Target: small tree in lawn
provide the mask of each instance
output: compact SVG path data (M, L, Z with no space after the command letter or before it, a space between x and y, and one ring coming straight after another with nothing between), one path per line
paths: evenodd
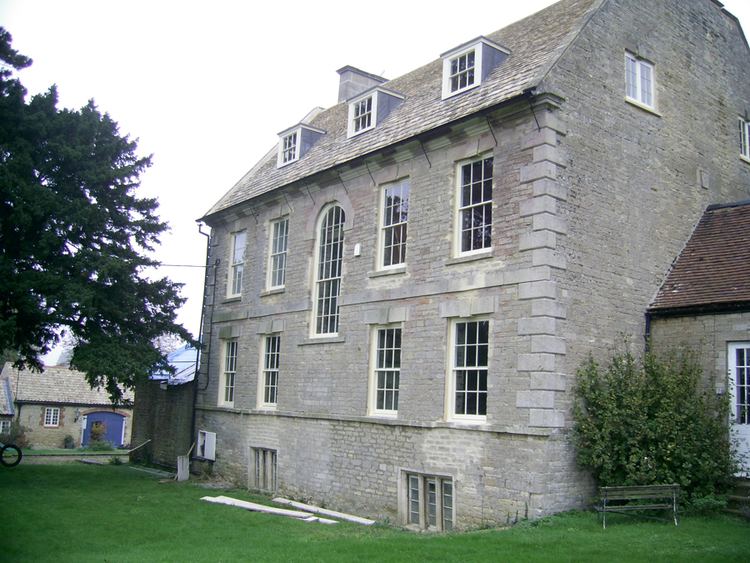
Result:
M574 408L574 436L579 464L591 470L599 486L678 483L692 500L725 492L736 469L730 437L728 400L702 385L700 368L691 354L671 355L661 359L648 352L640 363L631 355L627 353L615 356L605 369L589 358L578 371Z
M159 264L148 256L168 226L159 220L156 200L136 197L140 174L150 165L150 158L137 155L137 143L120 134L116 123L91 102L79 110L58 109L56 87L27 101L25 90L13 73L31 64L31 60L12 49L10 33L0 27L0 281L0 350L18 366L41 370L40 357L59 341L61 328L76 339L70 366L84 372L91 386L104 386L115 400L121 397L120 384L129 387L155 370L170 370L165 357L154 345L155 338L169 333L191 342L191 335L175 321L177 309L181 306L180 286L167 279L149 280L143 270Z

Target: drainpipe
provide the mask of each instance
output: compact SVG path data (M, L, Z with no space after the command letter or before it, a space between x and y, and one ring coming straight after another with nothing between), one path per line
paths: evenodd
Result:
M650 311L646 309L645 316L645 322L644 343L644 347L645 353L649 353L651 349L651 325L652 317Z
M202 230L203 223L198 222L198 230L201 235L205 236L207 240L206 253L206 262L204 280L204 289L202 301L198 341L199 348L196 357L196 362L194 380L191 425L191 441L195 438L196 432L196 409L201 358L204 346L203 340L204 336L204 322L207 303L207 294L206 289L208 285L210 266L210 245L211 235ZM211 353L210 338L209 341L205 346L206 352L206 383L202 390L207 389L209 382L209 375L210 371L208 368ZM211 307L211 311L209 315L209 324L212 324L215 296L216 285L215 274L219 261L217 259L214 265L214 282L212 292ZM191 460L195 457L194 452L196 450L191 448Z

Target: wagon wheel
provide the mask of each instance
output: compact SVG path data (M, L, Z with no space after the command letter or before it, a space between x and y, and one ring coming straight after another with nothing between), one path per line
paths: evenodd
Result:
M13 467L17 465L21 462L22 457L22 453L20 449L16 446L12 444L8 444L1 447L0 450L0 463L5 466L9 467Z

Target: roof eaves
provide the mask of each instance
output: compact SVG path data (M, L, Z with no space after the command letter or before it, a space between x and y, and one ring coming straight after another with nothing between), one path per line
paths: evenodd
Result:
M516 103L519 99L528 98L535 95L534 88L530 87L514 93L510 97L465 116L461 116L453 120L441 124L437 127L426 129L408 137L395 141L388 145L373 148L371 151L355 155L351 157L334 163L309 174L280 185L247 199L243 199L228 206L214 210L218 205L218 203L205 215L200 220L211 226L212 218L244 206L250 201L258 197L275 192L299 182L303 182L312 178L329 173L337 167L355 162L360 159L365 160L387 149L391 149L425 137L435 137L450 129L458 124L492 112L501 107ZM251 175L253 171L259 169L266 159L264 158L263 162L258 164L249 172L245 176ZM273 154L274 158L276 153L274 148Z

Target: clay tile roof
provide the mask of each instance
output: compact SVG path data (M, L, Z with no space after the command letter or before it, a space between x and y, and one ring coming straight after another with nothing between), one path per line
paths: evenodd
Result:
M442 59L438 59L401 77L385 82L382 87L404 96L404 101L374 130L347 140L348 105L345 101L317 114L308 124L326 132L298 162L281 168L276 168L276 149L271 150L231 189L209 210L204 219L221 211L270 191L442 126L514 98L537 86L600 5L603 0L563 0L485 37L509 50L511 54L476 88L446 100L441 99Z
M675 262L650 308L654 312L670 309L693 308L697 307L750 305L750 208L750 200L733 204L708 206L687 244Z
M88 405L95 406L101 405L112 406L111 402L105 388L92 389L86 381L83 373L64 366L48 366L40 373L12 368L12 363L5 363L0 380L9 379L10 389L16 402L27 403L66 404ZM124 399L133 401L133 393L126 390L123 394Z

